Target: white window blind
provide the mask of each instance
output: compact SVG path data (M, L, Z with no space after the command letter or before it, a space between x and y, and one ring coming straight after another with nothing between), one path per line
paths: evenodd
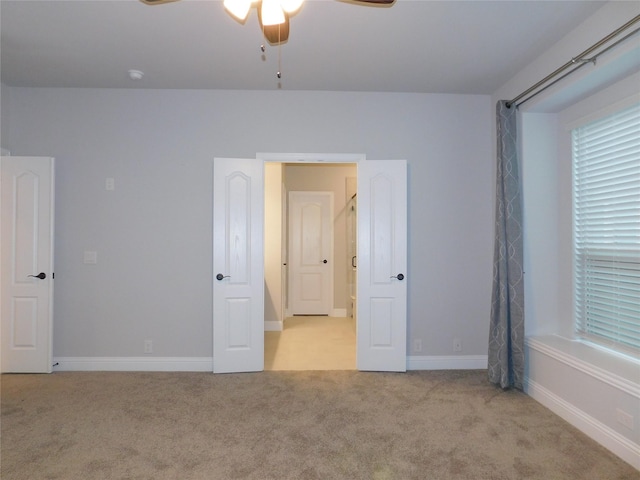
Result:
M640 353L640 103L622 111L572 130L574 171L574 271L576 328L580 334L620 350L631 349Z

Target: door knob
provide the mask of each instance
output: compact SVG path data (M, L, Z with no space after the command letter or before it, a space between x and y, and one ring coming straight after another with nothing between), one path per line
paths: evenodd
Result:
M223 280L224 278L228 278L231 276L220 274L222 273L218 273L216 276L216 279L219 281Z
M322 263L327 264L328 262L325 258Z
M46 278L46 274L43 272L42 272L37 275L28 275L28 277L38 278L40 279L44 279Z
M395 278L401 281L404 279L404 275L401 273L399 273L399 274L395 276L391 276L390 278Z

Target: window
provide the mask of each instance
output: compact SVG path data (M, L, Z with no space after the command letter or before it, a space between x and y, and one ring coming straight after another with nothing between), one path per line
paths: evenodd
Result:
M596 342L606 344L617 350L630 350L640 354L640 103L614 114L572 130L574 179L574 288L576 327L579 334Z

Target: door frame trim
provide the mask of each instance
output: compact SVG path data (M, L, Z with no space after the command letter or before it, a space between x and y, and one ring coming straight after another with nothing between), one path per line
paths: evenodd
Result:
M294 163L327 164L332 163L358 164L366 161L366 154L362 153L288 153L266 152L256 152L256 159L262 160L263 163L279 163L283 164ZM282 317L286 317L289 311L284 309L283 305ZM356 352L358 347L356 338Z
M366 154L343 154L335 153L331 154L323 153L284 153L258 152L255 157L264 161L262 162L289 163L357 163L366 160Z
M256 152L256 159L262 160L263 163L279 163L283 164L294 163L325 164L333 163L358 164L366 161L366 154L362 153L288 153L266 152ZM264 330L281 330L285 318L290 314L289 310L284 308L284 301L283 304L282 317L279 327L275 328L276 326L270 325ZM283 203L283 215L288 203L288 195L285 195L286 199ZM283 293L286 288L288 296L288 287L283 286Z

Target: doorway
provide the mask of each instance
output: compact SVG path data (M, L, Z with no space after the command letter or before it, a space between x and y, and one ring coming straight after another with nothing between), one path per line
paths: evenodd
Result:
M265 166L265 320L265 370L299 370L356 369L356 339L355 318L351 316L353 286L349 284L351 266L350 243L348 238L350 217L348 206L357 189L357 165L353 163L281 163L267 162ZM281 262L274 261L273 255L279 256ZM274 305L280 298L280 305Z
M358 248L356 362L357 370L380 371L406 371L407 201L407 165L405 160L365 160L364 155L320 154L259 154L253 159L213 158L213 372L218 373L259 371L264 369L265 306L268 301L265 292L265 255L269 255L263 233L265 225L270 225L264 207L265 198L264 169L265 162L293 163L357 163L358 200L357 238ZM275 300L274 309L282 303ZM268 292L272 300L278 296ZM282 269L282 257L278 257Z

